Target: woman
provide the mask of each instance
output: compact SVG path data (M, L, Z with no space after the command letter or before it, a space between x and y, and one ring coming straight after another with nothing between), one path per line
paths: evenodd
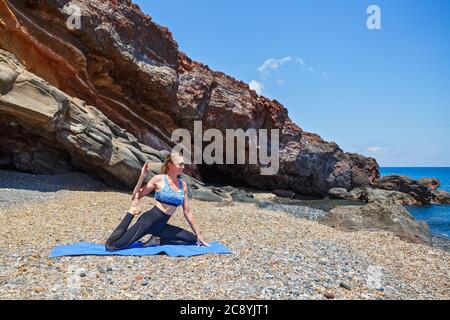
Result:
M147 184L140 188L148 172L148 162L146 162L141 172L140 178L133 192L133 201L131 206L124 219L113 232L106 242L106 250L111 251L120 250L126 248L138 240L146 235L151 234L152 236L149 240L143 243L143 247L170 244L196 244L210 247L204 240L197 227L193 216L190 211L188 201L188 192L186 183L178 177L182 172L184 167L183 157L179 155L168 155L162 166L162 170L163 174L155 175ZM139 204L139 200L149 194L155 189L155 197L156 203L154 207L143 214L133 226L128 228L134 217L140 214ZM184 215L195 234L179 227L174 226L167 223L176 210L179 206L183 207Z

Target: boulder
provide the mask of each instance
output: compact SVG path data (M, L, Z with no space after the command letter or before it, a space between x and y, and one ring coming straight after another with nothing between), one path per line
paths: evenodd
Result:
M435 178L423 178L416 181L418 182L418 183L427 187L430 191L434 191L438 189L440 186L441 185L439 179Z
M421 203L408 194L396 191L379 189L375 189L367 188L367 202L369 203L376 202L384 204L399 205L417 205Z
M367 192L367 188L360 188L359 187L352 189L347 195L347 200L358 201L362 201L367 202L368 195Z
M331 199L346 199L348 198L348 194L346 189L344 188L333 188L329 190L327 196Z
M295 196L295 192L294 192L290 190L276 189L271 192L278 197L287 198L293 198Z
M361 230L374 231L386 231L391 232L401 239L415 243L421 243L431 245L432 239L428 226L425 222L418 221L401 205L394 205L382 204L378 202L374 202L363 206L343 206L332 209L325 217L319 221L327 225L343 231L357 231Z
M435 190L437 191L432 191L433 201L434 203L443 204L450 204L450 192L442 190Z
M404 176L396 175L389 175L382 178L375 180L373 187L375 189L380 189L391 190L400 192L408 194L418 201L422 204L429 204L432 199L431 191L426 184L417 181Z

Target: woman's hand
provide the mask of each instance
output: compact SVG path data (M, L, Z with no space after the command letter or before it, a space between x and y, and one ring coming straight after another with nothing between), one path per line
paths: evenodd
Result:
M201 246L212 247L207 243L205 242L202 236L197 236L197 244L198 246L203 245Z
M148 166L150 161L146 161L141 171L141 177L146 177L149 171L149 170Z
M132 205L138 205L139 201L139 191L133 194L132 195Z

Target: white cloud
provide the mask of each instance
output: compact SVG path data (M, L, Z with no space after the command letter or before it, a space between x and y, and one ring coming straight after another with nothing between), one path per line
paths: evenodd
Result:
M289 63L294 64L301 65L302 70L307 70L313 74L317 73L312 66L307 66L303 58L298 56L287 56L279 59L275 58L270 58L264 61L263 64L258 67L257 70L259 72L262 79L265 80L274 72L284 65ZM251 88L261 95L264 87L264 85L256 80L252 80L250 84L250 88ZM279 79L275 81L278 86L283 86L286 81ZM327 76L325 72L322 72L322 77L325 78Z
M302 65L306 64L305 63L302 57L296 57L288 56L280 59L271 58L266 60L262 65L258 67L258 71L264 79L271 74L272 71L275 71L283 65L290 62Z
M307 66L303 58L296 56L288 56L278 59L274 58L270 58L264 61L265 62L256 69L260 74L263 79L266 79L273 72L277 70L282 66L288 63L292 63L301 65L302 67L306 67L312 74L316 73L315 69L311 66ZM327 73L322 72L322 76L325 78ZM280 83L277 81L278 85Z
M271 72L276 70L281 66L292 60L292 57L288 56L290 57L286 57L279 59L275 59L271 58L266 60L259 68L258 66L258 70L263 77L264 78L268 76Z
M375 146L371 146L373 147L367 147L364 149L368 152L373 153L382 153L388 151L388 149L386 148Z
M250 89L255 90L258 95L261 95L263 91L264 85L255 80L251 80L249 84Z

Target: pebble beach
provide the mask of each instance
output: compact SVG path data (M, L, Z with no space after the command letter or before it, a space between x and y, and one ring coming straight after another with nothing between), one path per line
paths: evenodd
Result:
M213 254L184 258L161 255L146 257L96 256L48 258L53 246L83 241L103 243L125 214L131 203L130 194L109 188L81 173L73 173L55 176L43 176L0 170L0 299L450 299L450 253L440 249L418 244L407 243L386 232L340 232L291 212L260 207L252 203L214 203L190 199L191 210L206 241L219 241L229 247L233 253L224 255ZM180 208L169 222L190 230ZM154 198L141 199L141 208L144 212L153 206ZM258 197L269 199L271 194L258 193ZM310 208L304 207L308 212L319 213Z

